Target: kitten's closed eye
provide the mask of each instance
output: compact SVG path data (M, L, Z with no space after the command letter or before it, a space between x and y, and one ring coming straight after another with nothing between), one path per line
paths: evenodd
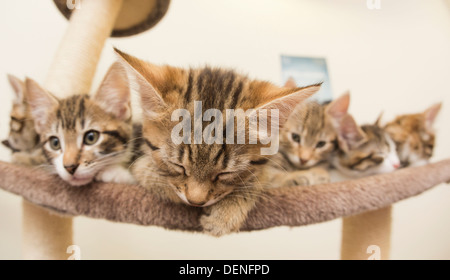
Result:
M225 180L229 179L234 178L235 174L234 173L236 172L220 172L222 173L218 173L214 178L213 181Z
M380 164L384 161L384 157L380 156L373 156L371 159L371 161L375 163L376 164Z
M316 144L316 148L321 148L325 146L326 144L326 142L324 141L320 141Z
M174 170L175 171L180 175L188 176L187 175L186 170L184 166L180 164L173 162L169 161L170 165Z
M215 182L219 182L226 185L230 185L233 186L241 182L241 178L239 175L240 172L238 171L231 171L227 172L222 172L217 174L212 181Z
M266 164L269 160L268 158L261 158L263 159L255 160L250 161L250 164L255 165L262 165Z
M156 146L151 143L148 139L144 139L144 141L149 148L153 151L159 150L159 147Z

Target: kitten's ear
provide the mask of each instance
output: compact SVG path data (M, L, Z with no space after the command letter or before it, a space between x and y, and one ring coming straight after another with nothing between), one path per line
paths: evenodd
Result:
M296 106L311 96L319 90L322 84L318 84L316 85L312 85L305 87L290 89L285 88L275 94L279 98L276 98L265 104L256 108L256 112L257 111L264 109L268 110L269 114L271 109L275 109L278 110L278 118L279 126L282 127L285 123Z
M432 129L432 127L437 116L442 106L442 103L438 103L433 105L429 108L423 113L425 117L425 125L427 129Z
M284 85L284 87L291 88L296 88L297 86L295 80L294 81L293 77L289 77L289 78Z
M94 98L98 105L105 111L114 115L121 120L125 121L131 119L131 110L130 89L126 71L119 62L115 62L109 69L98 90Z
M330 116L334 121L340 122L338 121L343 118L347 114L350 102L350 93L346 92L338 98L334 100L329 104L326 107L325 111L329 117Z
M382 111L377 118L374 124L376 126L381 127L381 123L383 116L384 112Z
M353 118L350 114L346 114L340 121L336 128L339 144L342 150L346 152L361 145L363 143L367 141L367 136L362 129L358 126Z
M10 84L14 91L15 95L14 101L13 99L14 104L23 104L25 100L25 90L26 90L24 82L18 78L10 74L7 75Z
M49 115L58 105L58 100L52 95L44 89L36 82L32 79L26 78L25 82L26 88L26 98L31 110L30 111L35 123L35 128L38 133L41 133L48 119Z
M144 115L148 118L152 119L157 118L160 113L164 112L167 106L158 90L158 86L162 86L164 77L160 70L161 67L142 61L115 48L115 51L118 57L118 61L126 70L130 79L131 88L139 92L141 99L141 103Z

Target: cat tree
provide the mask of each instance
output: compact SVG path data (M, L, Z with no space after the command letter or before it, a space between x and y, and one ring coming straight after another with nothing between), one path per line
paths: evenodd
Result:
M80 215L117 222L159 226L168 229L190 231L201 231L199 220L201 209L162 201L141 187L103 183L96 183L83 187L72 188L57 177L47 174L40 170L0 161L0 188L23 197L23 253L25 259L67 259L66 248L73 244L72 217ZM409 168L386 174L345 182L306 187L278 188L267 190L267 198L259 201L256 208L251 211L242 231L260 230L280 226L302 226L344 217L341 259L368 259L367 248L372 244L381 248L381 259L389 258L391 216L391 205L396 202L421 193L441 183L450 181L450 160L445 160L422 167ZM97 64L105 42L109 35L124 36L136 34L151 27L161 19L168 9L169 1L159 0L115 0L75 1L69 6L65 0L55 0L56 7L71 20L66 34L61 43L44 85L52 92L63 98L81 92L89 92Z

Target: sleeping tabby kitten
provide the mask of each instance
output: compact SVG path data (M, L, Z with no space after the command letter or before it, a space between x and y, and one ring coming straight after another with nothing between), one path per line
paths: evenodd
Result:
M332 158L331 163L337 169L331 173L333 182L395 171L401 165L397 155L394 141L390 137L379 125L379 121L372 125L364 125L359 127L351 115L347 113L337 125L336 129L338 136L339 149Z
M8 80L14 91L14 96L12 109L10 115L10 129L8 139L3 141L2 144L9 148L12 152L11 162L26 165L39 165L45 162L45 158L42 153L39 143L39 136L35 130L33 120L30 114L29 106L26 99L25 86L23 81L12 75L8 75Z
M133 183L134 179L128 169L129 163L133 156L132 133L130 98L130 93L126 77L122 75L123 70L119 64L114 64L108 72L95 96L91 99L89 95L76 95L63 99L58 99L30 79L26 79L27 97L35 123L36 130L41 136L41 142L44 155L60 177L71 185L76 186L86 185L95 179L108 182L125 183Z
M280 148L279 152L269 166L273 167L272 180L282 186L301 185L311 185L329 182L329 176L326 170L330 156L337 148L337 135L333 123L338 122L343 116L347 114L350 99L348 93L327 104L320 104L314 101L305 102L296 107L283 128L280 134ZM306 171L298 171L302 169L309 169ZM312 168L319 165L326 165L324 166Z
M278 87L268 82L252 80L231 70L207 67L194 69L184 69L168 66L156 66L116 50L122 62L134 78L136 89L141 94L141 104L144 112L143 127L143 137L146 144L145 154L133 165L133 173L140 184L163 199L178 203L185 203L192 206L203 207L204 213L200 221L204 232L216 236L238 231L245 221L247 214L262 196L262 190L267 184L261 178L263 167L271 156L262 156L260 150L263 144L207 144L203 141L199 144L175 144L171 139L171 130L178 123L170 120L175 109L185 108L193 115L194 101L203 101L202 113L213 108L225 114L226 109L278 109L280 127L284 123L294 107L319 89L319 84L301 88L291 89ZM249 135L249 130L245 129L247 140Z
M432 156L435 142L435 133L433 128L433 124L441 107L441 103L432 106L422 113L401 115L397 117L391 122L386 125L385 129L389 134L396 144L399 158L403 167L410 166L417 166L426 164Z

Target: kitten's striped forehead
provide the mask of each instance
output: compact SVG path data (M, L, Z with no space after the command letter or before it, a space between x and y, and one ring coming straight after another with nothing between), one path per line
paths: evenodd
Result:
M211 171L223 170L232 167L236 164L235 160L230 157L230 147L227 148L226 144L197 145L181 144L171 150L172 155L170 157L181 163L187 163L191 166L196 166L193 170L198 173L193 176L200 178L205 178L209 176Z
M389 144L387 141L386 136L386 132L381 128L376 125L364 125L360 127L365 133L367 137L368 141L363 145L370 145L382 149L384 148L389 150Z
M193 129L194 122L193 111L195 101L202 101L202 113L209 109L216 109L222 112L225 122L226 113L226 109L230 109L245 108L257 105L256 103L249 106L248 94L250 89L250 80L245 76L238 74L232 70L216 68L205 67L200 69L191 69L184 71L184 81L177 81L180 85L184 82L184 87L168 86L164 88L165 92L160 89L163 98L174 90L178 91L180 98L179 106L190 110L192 115L191 124ZM232 166L234 162L230 160L232 153L243 148L236 145L216 144L207 144L202 142L201 144L182 144L172 149L170 157L176 159L181 163L184 157L193 165L204 168L198 170L203 170L205 174L212 168L219 168L223 169ZM191 139L194 139L194 131L192 128L191 133ZM203 122L203 128L209 124L208 122Z
M286 126L286 128L295 131L302 131L304 135L302 136L308 136L303 140L310 140L315 143L318 137L320 137L323 133L328 132L326 125L325 110L323 106L315 102L305 102L307 103L300 104L295 110L289 121ZM304 143L307 144L314 144L312 143Z
M59 101L59 106L56 112L56 117L58 121L58 129L60 124L62 130L75 130L78 122L79 122L83 128L86 121L86 108L89 97L88 95L75 95L68 98Z
M190 69L187 73L187 83L185 87L185 91L180 94L184 97L184 108L189 108L194 101L202 101L203 111L212 108L221 110L238 108L244 96L243 92L248 86L249 80L244 76L236 74L235 71L216 68L205 67L201 69Z

